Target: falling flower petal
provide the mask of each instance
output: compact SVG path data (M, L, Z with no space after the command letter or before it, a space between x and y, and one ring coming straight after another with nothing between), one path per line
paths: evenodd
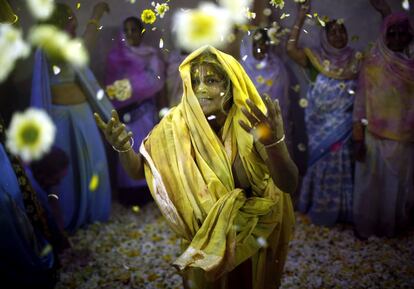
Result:
M97 187L98 189L99 183L99 175L95 173L96 174L93 174L89 183L89 190L92 192L96 191Z
M290 14L286 13L282 13L282 16L281 14L280 19L284 19L290 16Z
M306 108L308 105L308 100L304 98L301 98L299 101L299 106L303 108Z
M402 7L404 10L409 11L410 9L410 5L409 0L406 0L402 1Z
M98 100L102 100L105 94L104 90L103 89L99 89L96 95L96 97Z

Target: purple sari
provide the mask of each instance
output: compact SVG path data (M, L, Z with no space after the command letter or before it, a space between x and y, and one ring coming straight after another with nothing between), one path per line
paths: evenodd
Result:
M128 45L122 32L117 44L108 55L106 67L106 85L112 85L116 80L127 79L131 82L132 93L131 97L123 101L116 100L112 100L113 105L118 111L121 121L125 123L134 135L134 141L137 148L156 123L157 117L156 98L163 88L165 83L165 68L163 60L156 49L142 44L137 47ZM117 188L133 188L147 185L145 180L133 180L127 176L120 163L118 163L117 176Z

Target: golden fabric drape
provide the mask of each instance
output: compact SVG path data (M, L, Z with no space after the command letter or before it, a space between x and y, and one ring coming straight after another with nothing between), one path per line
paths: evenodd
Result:
M180 104L169 112L153 130L143 143L140 150L146 160L145 167L146 179L155 200L172 228L188 245L183 253L173 264L181 270L202 270L205 274L195 274L197 280L192 280L193 288L209 288L209 282L222 277L248 258L252 258L253 272L253 289L276 288L279 283L288 244L293 232L294 218L290 196L282 191L274 184L267 167L255 148L252 136L240 127L238 120L248 121L241 110L249 97L263 112L267 109L253 84L239 63L232 57L207 45L197 50L187 57L179 68L183 82L183 96ZM212 130L204 114L192 89L190 70L191 62L206 50L215 55L232 82L233 102L220 137ZM243 191L235 186L232 170L232 163L238 153L251 185L253 197L247 198ZM267 240L267 247L257 240Z

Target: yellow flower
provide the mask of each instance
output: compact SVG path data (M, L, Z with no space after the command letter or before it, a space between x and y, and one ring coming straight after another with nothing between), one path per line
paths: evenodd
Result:
M265 83L266 83L267 86L272 86L273 85L273 81L271 79L267 79Z
M12 153L21 157L24 161L28 161L40 159L43 155L49 151L55 139L56 128L53 122L44 110L34 108L30 108L22 113L16 113L13 115L7 135L6 145L10 151Z
M141 19L144 23L149 24L153 24L156 20L156 15L153 11L149 9L144 9L141 15Z
M263 76L260 75L256 77L256 79L257 83L262 84L263 84L265 80L264 80Z
M114 99L115 95L115 92L116 90L114 85L110 85L106 86L106 92L107 94L110 99Z

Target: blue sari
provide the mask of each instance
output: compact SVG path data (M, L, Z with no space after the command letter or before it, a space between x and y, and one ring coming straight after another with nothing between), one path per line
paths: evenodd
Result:
M339 221L352 222L352 196L353 192L352 177L351 152L352 110L356 80L338 80L319 73L315 81L310 87L307 94L308 104L305 110L305 116L308 139L308 169L303 181L298 209L309 215L313 223L320 225L330 226Z
M72 232L84 225L99 221L107 221L109 217L111 204L111 191L106 154L103 142L93 117L93 111L97 112L107 121L110 117L112 106L105 95L100 100L96 97L100 89L99 85L92 72L88 69L78 69L74 68L77 80L84 91L88 102L74 105L53 105L49 79L49 66L44 54L39 49L35 56L35 63L33 75L31 105L37 107L42 108L48 111L56 126L57 132L54 145L60 148L68 155L70 162L67 175L62 180L57 189L60 196L59 200L63 216L65 229ZM98 177L98 187L91 192L89 184L94 175Z
M0 185L0 276L2 284L13 285L5 288L53 288L55 280L54 273L55 259L52 250L45 250L49 244L39 231L33 227L26 213L21 190L15 172L2 144L0 144L0 172L1 172Z

